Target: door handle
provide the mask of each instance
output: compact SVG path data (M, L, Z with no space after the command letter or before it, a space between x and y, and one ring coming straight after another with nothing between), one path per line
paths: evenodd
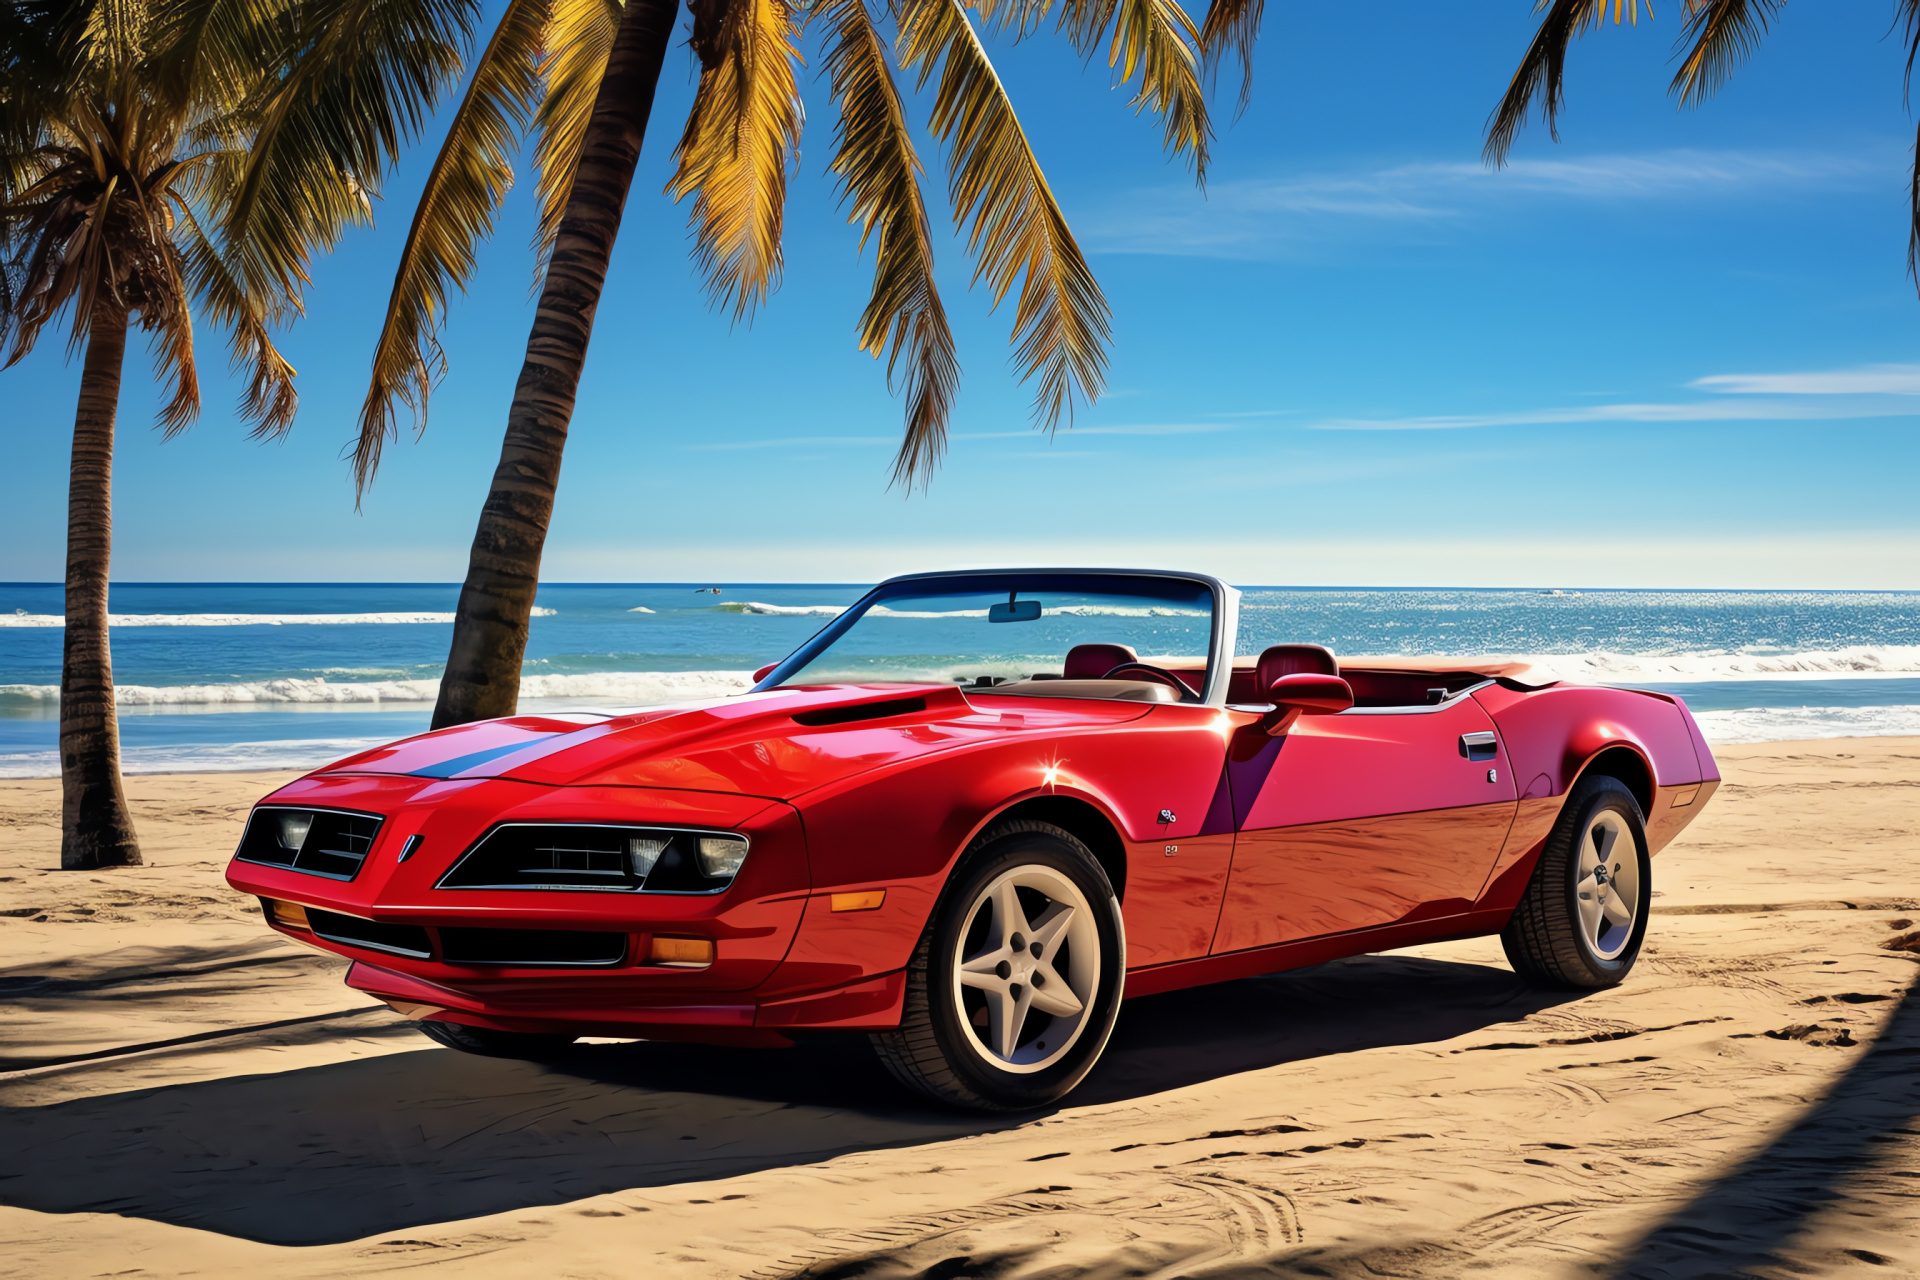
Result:
M1461 734L1458 744L1460 756L1470 761L1481 761L1494 759L1498 754L1499 748L1497 735L1489 730Z

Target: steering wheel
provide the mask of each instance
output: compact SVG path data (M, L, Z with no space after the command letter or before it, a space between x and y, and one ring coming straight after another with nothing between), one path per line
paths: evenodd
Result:
M1175 690L1184 702L1193 696L1187 685L1171 672L1150 664L1134 661L1119 664L1106 672L1102 679L1128 679L1148 683L1162 684Z

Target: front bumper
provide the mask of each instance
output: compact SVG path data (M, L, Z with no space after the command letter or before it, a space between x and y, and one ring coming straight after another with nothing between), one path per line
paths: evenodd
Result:
M329 775L297 781L262 803L336 807L383 815L381 827L358 873L348 882L238 859L227 868L228 883L262 899L268 924L289 938L354 960L347 981L408 1015L500 1029L768 1044L785 1043L783 1031L801 1027L875 1028L898 1025L903 975L778 975L812 899L805 836L797 811L783 803L755 797L646 788L542 786L503 779L440 781L388 775ZM747 834L753 850L731 886L712 894L435 888L447 868L495 823L572 821L703 825ZM590 935L598 950L591 961L517 963L510 948L484 963L473 962L470 939ZM693 944L705 963L686 962L687 947L661 947L658 940ZM413 836L415 853L399 859Z

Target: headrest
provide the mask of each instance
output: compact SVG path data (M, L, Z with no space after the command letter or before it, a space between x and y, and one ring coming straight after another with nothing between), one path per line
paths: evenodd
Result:
M1098 679L1114 668L1123 664L1137 661L1137 652L1126 645L1102 643L1078 644L1070 649L1065 659L1063 673L1064 679Z
M1268 647L1257 660L1255 680L1257 697L1264 701L1268 689L1275 680L1285 675L1304 674L1339 675L1339 665L1332 652L1323 646L1307 644L1284 644Z

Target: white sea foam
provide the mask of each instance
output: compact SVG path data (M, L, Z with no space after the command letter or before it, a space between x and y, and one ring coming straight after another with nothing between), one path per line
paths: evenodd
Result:
M1727 681L1905 677L1920 676L1920 646L1854 646L1840 649L1777 653L1747 653L1724 651L1637 654L1602 651L1579 653L1521 655L1513 659L1550 669L1562 678L1576 682L1613 684Z
M351 682L293 678L264 681L175 686L116 686L116 697L120 706L423 703L437 699L439 681L430 679ZM524 676L519 690L523 699L590 699L637 703L673 702L719 696L746 690L752 683L750 671L698 671L690 672L619 672ZM56 685L0 684L0 697L57 703L59 691Z
M327 738L223 744L191 744L123 748L121 767L124 774L311 769L383 744L387 738ZM58 777L60 772L58 751L0 754L0 779Z
M1103 617L1208 617L1208 612L1157 606L1068 605L1045 608L1046 616ZM803 616L836 617L851 606L827 605L786 606L747 601L725 603L710 607L720 612L777 616ZM871 607L867 615L922 619L987 617L987 609L935 610L898 610L883 605Z
M626 610L631 613L653 614L657 611L645 606L639 606Z
M403 612L271 614L235 613L169 614L108 614L109 627L223 627L234 626L443 624L452 622L456 616L450 612L407 611ZM0 614L0 627L27 628L62 628L65 622L64 615L34 614L19 610L11 614ZM530 613L536 617L557 616L557 609L535 606Z
M780 616L809 616L834 617L844 612L848 606L836 605L812 605L790 606L769 604L758 602L725 602L708 607L713 611L726 613Z
M1697 712L1695 717L1709 743L1737 743L1862 736L1920 735L1920 704L1865 707L1779 707Z

